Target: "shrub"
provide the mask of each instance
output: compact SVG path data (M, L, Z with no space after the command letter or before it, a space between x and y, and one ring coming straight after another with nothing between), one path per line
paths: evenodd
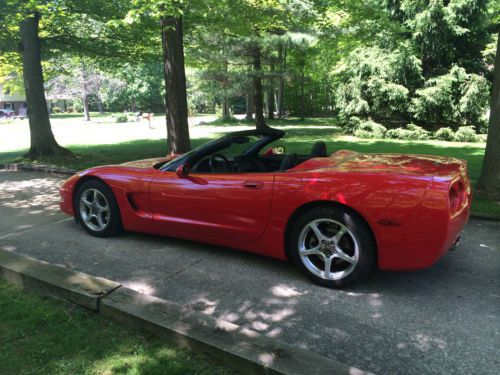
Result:
M61 113L62 111L63 110L59 107L57 106L53 106L55 107L52 107L51 111L53 112L51 113Z
M126 114L116 114L118 115L113 115L114 118L116 123L126 123L128 120L128 118Z
M353 117L350 117L344 129L347 133L354 134L354 133L359 126L361 125L362 121L359 117L355 116L351 116Z
M477 134L476 134L474 126L461 126L463 127L459 127L454 136L454 141L457 142L477 142L478 140Z
M383 138L387 130L384 126L375 122L371 120L367 120L359 124L354 132L354 136L361 138Z
M67 106L66 112L69 113L73 113L75 112L75 108L71 106L69 106L68 108Z
M437 139L438 140L449 141L453 141L454 139L455 134L453 130L451 128L447 127L444 127L439 129L433 134L433 138Z
M395 139L408 140L413 139L412 132L409 130L399 127L401 128L392 129L388 130L385 134L385 138Z
M429 132L418 126L413 124L409 124L404 128L400 128L392 129L388 130L385 134L385 138L397 139L404 140L424 140L429 139Z
M486 142L487 138L487 134L478 134L477 137L477 141L480 142Z

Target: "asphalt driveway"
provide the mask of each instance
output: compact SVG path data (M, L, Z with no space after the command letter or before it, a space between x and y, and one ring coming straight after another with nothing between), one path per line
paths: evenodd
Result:
M457 251L449 253L431 269L412 273L373 272L362 284L343 291L325 289L310 283L290 264L224 248L168 238L130 233L107 239L100 239L89 236L71 220L57 210L57 190L62 178L37 173L0 171L0 248L21 253L59 265L118 281L131 288L182 304L189 304L204 313L250 327L264 334L375 373L392 374L491 374L500 372L500 222L471 220L465 229L462 243Z

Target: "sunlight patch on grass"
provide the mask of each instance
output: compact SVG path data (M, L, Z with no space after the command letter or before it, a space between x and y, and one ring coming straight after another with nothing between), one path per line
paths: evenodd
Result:
M36 295L27 293L12 285L0 280L0 315L2 319L0 325L0 373L5 374L59 374L63 375L82 374L178 374L194 373L201 374L223 374L228 372L207 358L191 354L166 345L159 340L149 335L143 335L82 309L54 300L42 298Z

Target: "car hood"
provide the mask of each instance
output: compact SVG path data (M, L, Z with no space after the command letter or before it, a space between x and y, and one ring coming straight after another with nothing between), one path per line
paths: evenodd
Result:
M321 168L344 172L375 173L387 173L404 174L428 176L451 176L466 169L466 162L457 158L429 155L399 154L367 154L343 150L331 154L329 158L317 158L309 160L316 165L311 165L312 169ZM309 161L302 164L304 169L309 169L307 165Z

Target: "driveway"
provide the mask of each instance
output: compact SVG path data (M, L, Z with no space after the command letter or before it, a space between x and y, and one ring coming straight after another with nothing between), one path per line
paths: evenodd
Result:
M204 313L250 327L264 334L369 371L382 374L491 374L500 372L500 222L471 220L465 229L462 243L457 251L448 253L437 265L425 271L409 273L372 272L362 284L342 291L325 289L310 283L290 264L224 248L168 238L130 233L107 239L100 239L89 236L69 218L59 212L57 206L57 187L63 179L36 173L0 171L0 247L70 268L115 280L133 289L179 303L190 305Z

